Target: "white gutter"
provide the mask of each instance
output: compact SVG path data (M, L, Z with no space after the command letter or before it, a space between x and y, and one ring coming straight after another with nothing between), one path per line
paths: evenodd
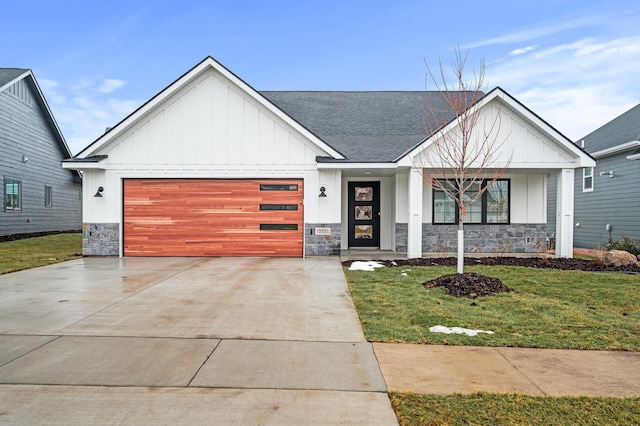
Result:
M640 160L640 153L636 153L638 154L633 154L626 157L629 160Z
M600 158L620 153L635 148L640 147L640 141L631 141L626 143L625 143L609 148L595 152L591 154L595 159Z

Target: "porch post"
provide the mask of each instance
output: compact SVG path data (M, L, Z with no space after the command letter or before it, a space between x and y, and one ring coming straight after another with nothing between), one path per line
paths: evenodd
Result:
M564 258L573 258L573 233L574 211L574 169L563 169L558 173L557 182L556 232L556 256Z
M409 209L407 245L407 258L422 258L422 210L423 180L421 172L418 168L412 167L410 170L408 182L408 205Z

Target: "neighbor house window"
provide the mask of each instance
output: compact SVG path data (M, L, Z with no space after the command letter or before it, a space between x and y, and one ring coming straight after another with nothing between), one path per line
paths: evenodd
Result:
M493 182L482 181L474 183L463 195L466 214L463 222L471 224L508 224L510 220L510 179L501 179ZM459 217L459 210L455 199L442 190L433 188L433 224L457 224ZM450 188L454 188L455 183L446 183ZM481 197L477 197L478 192L485 190Z
M5 210L21 210L21 182L17 180L9 178L5 178L4 182L5 190Z
M44 192L45 198L44 196L45 202L45 207L50 209L53 205L52 194L52 186L50 185L45 185L45 194Z
M588 167L583 169L583 192L586 192L593 191L594 187L593 182L593 178L594 168L592 167Z

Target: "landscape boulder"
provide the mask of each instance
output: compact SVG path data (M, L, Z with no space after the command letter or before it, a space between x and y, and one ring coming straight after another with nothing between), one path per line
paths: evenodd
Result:
M606 264L615 266L619 266L638 265L638 259L632 254L628 252L620 250L613 250L608 252L607 252L603 260Z

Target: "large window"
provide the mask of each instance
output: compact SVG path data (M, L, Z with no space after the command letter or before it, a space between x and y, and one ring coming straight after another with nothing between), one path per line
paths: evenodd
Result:
M466 215L463 222L470 224L510 224L510 179L501 179L491 183L484 181L474 183L464 194ZM458 224L459 212L455 199L440 189L433 189L433 224ZM477 199L477 193L484 189L488 185L482 196ZM446 183L450 188L454 188L454 183Z
M5 191L4 203L5 205L5 210L21 210L21 182L17 180L5 177L4 181Z
M586 192L593 191L594 187L593 186L593 178L594 168L592 167L587 167L583 169L583 192Z

